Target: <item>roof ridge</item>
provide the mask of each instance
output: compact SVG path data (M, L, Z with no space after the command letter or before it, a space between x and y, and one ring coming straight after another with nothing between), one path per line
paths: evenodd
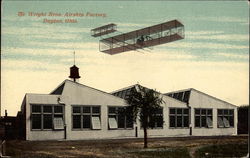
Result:
M81 83L75 82L68 79L67 80L66 78L65 83L68 82L79 85L79 86L83 86L97 91L104 93L116 98L124 100L124 99L121 98L113 95L113 94L106 92L102 90L97 89L83 84Z
M110 94L112 94L123 90L131 88L137 85L141 86L141 85L137 83L138 84L132 84L134 85L123 87L125 88L121 88L117 90L110 92Z

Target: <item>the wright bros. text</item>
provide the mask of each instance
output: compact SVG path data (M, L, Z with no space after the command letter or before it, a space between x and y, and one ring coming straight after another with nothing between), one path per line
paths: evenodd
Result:
M58 23L77 23L80 17L81 18L86 17L93 18L98 17L103 18L107 17L106 13L99 13L85 12L87 13L79 12L73 12L75 13L69 12L64 13L50 12L18 12L18 16L21 17L27 16L32 17L39 18L43 18L42 21L44 23L51 23L49 24Z

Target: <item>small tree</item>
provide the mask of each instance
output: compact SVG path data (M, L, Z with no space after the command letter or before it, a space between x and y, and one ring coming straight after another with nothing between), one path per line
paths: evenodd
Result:
M161 98L159 93L152 89L149 89L136 85L137 87L131 89L130 93L127 97L127 102L130 106L126 107L128 108L128 110L132 116L134 123L139 115L139 119L142 125L142 127L144 131L144 148L145 148L149 147L147 145L147 129L152 126L157 118L156 119L156 115L157 111L161 109L161 106L160 106L163 102L162 98Z

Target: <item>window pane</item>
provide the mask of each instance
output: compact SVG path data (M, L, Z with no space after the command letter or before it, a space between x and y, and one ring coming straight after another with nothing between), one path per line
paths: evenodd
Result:
M116 129L118 127L117 122L115 116L109 116L109 129Z
M200 115L200 109L195 109L195 113L196 115Z
M207 112L208 115L212 115L212 109L208 109Z
M109 114L116 114L116 108L114 107L109 107Z
M170 110L170 114L175 114L175 109L171 108Z
M174 93L173 97L177 99L178 97L178 93Z
M128 115L126 117L126 128L133 128L133 121L132 116Z
M223 118L221 115L219 118L218 116L217 124L218 122L218 127L221 127L219 128L224 127Z
M226 108L224 111L224 115L228 115L229 113L229 112Z
M231 116L230 115L229 120L230 127L234 127L234 118L235 117Z
M189 109L184 109L184 114L189 114Z
M200 127L200 116L195 116L195 127Z
M41 105L32 105L32 112L36 112L40 113L41 111Z
M43 112L46 113L52 113L52 106L43 106Z
M202 115L206 115L206 109L201 109L201 113Z
M73 115L73 128L81 128L81 116L79 115Z
M91 119L90 121L90 115L83 115L83 128L91 128L91 121L90 123Z
M79 107L73 107L73 113L81 113L81 108Z
M182 127L182 116L177 116L177 127Z
M201 116L201 127L207 127L206 124L207 126L206 120L206 116Z
M92 107L92 113L98 113L99 115L100 111L100 107Z
M59 129L57 130L61 129L65 129L64 128L63 118L61 117L55 117L53 121L54 129Z
M222 115L223 113L223 112L220 108L218 111L218 115Z
M207 117L207 127L213 127L212 118L213 117Z
M228 117L223 117L223 122L225 127L230 127L229 120L228 122Z
M229 114L232 115L234 114L234 110L229 110Z
M170 116L170 127L175 127L175 116Z
M98 116L92 116L92 129L101 129L100 117Z
M41 114L32 114L32 129L41 129Z
M121 107L117 108L117 110L118 114L122 114L125 113L125 108Z
M177 96L178 98L178 100L182 100L183 96L183 92L179 92Z
M83 113L90 113L90 107L82 107L83 109Z
M54 112L57 113L63 113L63 107L61 106L54 106Z
M125 128L125 115L120 114L119 116L118 114L118 128Z
M184 118L183 123L184 121L184 127L189 127L189 117L187 116L182 117Z
M46 129L52 129L52 115L50 114L46 114L44 115L43 116L43 128Z
M63 118L63 115L61 114L55 114L54 117L59 118Z
M156 127L163 127L163 116L162 115L160 116L156 116Z
M177 109L177 114L182 114L182 109Z
M156 123L155 118L153 119L154 118L149 118L149 121L148 126L151 128L155 128L156 127Z
M187 102L189 98L190 92L191 91L186 91L184 94L184 100L183 98L184 102Z

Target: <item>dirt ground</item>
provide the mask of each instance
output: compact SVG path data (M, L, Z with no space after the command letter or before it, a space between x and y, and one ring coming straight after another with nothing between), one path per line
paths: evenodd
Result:
M93 140L71 141L27 141L15 140L7 141L6 145L7 149L6 151L8 156L23 157L47 157L49 158L60 157L79 158L77 157L88 158L138 158L132 153L136 152L158 150L165 149L184 148L188 149L190 157L194 157L195 151L200 148L207 145L228 144L247 144L248 135L243 135L241 136L231 136L209 137L197 137L167 138L152 138L148 140L149 149L143 149L143 139L140 138L136 139L123 139L101 140Z

